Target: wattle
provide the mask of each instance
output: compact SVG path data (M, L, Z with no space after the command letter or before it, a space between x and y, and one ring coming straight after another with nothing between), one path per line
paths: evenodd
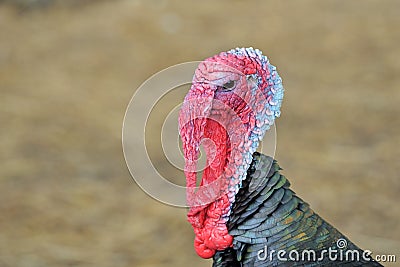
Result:
M232 246L233 237L229 235L226 223L226 219L222 218L224 213L225 215L230 206L229 200L226 194L199 211L190 210L188 214L188 220L193 226L195 234L194 246L198 255L203 258L210 258L215 254L216 250L223 250L231 246Z

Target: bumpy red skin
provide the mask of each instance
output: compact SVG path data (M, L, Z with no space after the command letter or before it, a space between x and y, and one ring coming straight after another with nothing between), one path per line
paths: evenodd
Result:
M228 233L226 225L222 220L221 216L227 213L230 205L229 200L226 194L224 194L206 207L200 207L199 211L197 207L192 207L188 214L188 220L193 226L196 237L195 236L194 246L197 253L204 258L209 258L214 255L216 250L220 250L229 247L232 243L232 237ZM229 153L230 147L227 137L226 129L217 122L210 119L207 122L203 137L212 139L216 147L214 147L204 144L207 156L207 161L206 165L200 186L209 184L222 175L225 164L226 155ZM213 162L209 162L209 158L213 158Z
M249 134L255 123L254 112L250 104L252 97L245 82L235 92L219 94L210 83L219 78L217 74L223 72L228 72L234 69L239 73L239 79L245 79L247 75L256 74L263 79L260 90L266 88L265 78L268 74L262 67L257 57L238 56L224 52L206 60L200 64L195 74L192 87L185 99L180 115L181 134L186 162L186 173L188 190L187 195L188 201L191 207L188 213L188 221L193 225L195 236L194 246L198 255L204 258L211 258L217 250L222 250L232 245L233 238L229 235L224 216L229 213L230 203L227 193L228 181L218 178L231 176L235 170L226 167L231 150L231 146L237 149L246 149L246 144L231 143L228 134L241 135ZM196 193L194 189L196 185L196 173L194 169L196 164L197 154L196 150L204 138L210 138L216 145L203 144L207 155L207 164L202 177L201 186L211 185L207 189L200 188ZM232 109L239 120L232 119L233 115L228 112L218 112L207 109L214 99L223 103ZM226 133L228 129L238 129L231 133ZM207 200L214 194L213 202ZM239 166L242 159L235 159ZM217 118L218 123L213 118Z

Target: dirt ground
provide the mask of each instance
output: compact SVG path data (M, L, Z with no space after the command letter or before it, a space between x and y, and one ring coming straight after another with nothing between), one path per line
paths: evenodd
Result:
M295 191L320 214L363 248L378 254L395 254L400 262L400 163L400 30L400 1L380 1L309 0L301 1L203 1L198 5L192 1L152 0L80 1L2 0L0 7L0 267L78 266L210 266L210 261L199 258L194 251L192 230L185 217L185 210L165 205L150 198L132 181L124 161L121 144L121 129L125 109L136 88L151 75L173 64L201 59L234 47L251 46L261 49L278 68L286 89L281 118L277 121L278 139L276 155Z

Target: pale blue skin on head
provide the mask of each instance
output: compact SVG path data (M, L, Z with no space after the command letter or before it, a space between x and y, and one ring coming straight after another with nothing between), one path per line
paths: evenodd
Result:
M270 64L268 58L262 54L261 50L251 48L238 48L228 51L227 53L248 57L255 59L261 64L262 69L267 70L268 75L264 78L267 85L264 90L264 94L268 97L271 96L270 100L265 99L264 103L264 107L261 112L257 112L255 116L256 120L256 126L252 129L248 138L251 142L251 145L247 151L244 151L242 155L243 159L243 164L236 169L234 175L229 179L237 181L231 184L235 184L228 187L229 192L228 194L230 202L230 208L232 208L236 194L242 186L242 182L246 177L248 169L252 160L252 156L266 132L274 122L275 118L280 116L280 110L284 94L284 90L281 78L276 70L276 67ZM260 88L263 82L263 78L256 74L247 75L247 78L256 81L254 85L251 89L253 94ZM227 220L230 212L223 217Z

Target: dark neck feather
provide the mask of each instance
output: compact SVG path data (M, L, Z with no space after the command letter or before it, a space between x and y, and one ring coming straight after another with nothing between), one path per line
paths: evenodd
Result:
M256 152L253 156L253 160L247 172L247 176L235 197L235 201L227 225L229 232L233 237L233 248L214 256L214 261L220 264L214 266L236 266L234 265L223 265L223 258L231 260L236 252L236 262L242 264L237 266L265 266L271 264L271 266L285 266L289 262L278 261L276 255L272 261L260 261L256 254L267 246L269 251L273 250L277 251L283 249L288 253L292 250L300 251L313 249L318 256L323 249L337 249L336 241L343 237L347 242L346 249L358 250L362 256L362 251L342 234L310 209L308 204L301 199L291 190L289 181L278 171L282 170L274 159ZM332 262L326 256L322 262L290 262L291 266L319 266L324 263L333 266L383 266L376 262L366 261L361 258L359 262L349 261Z

